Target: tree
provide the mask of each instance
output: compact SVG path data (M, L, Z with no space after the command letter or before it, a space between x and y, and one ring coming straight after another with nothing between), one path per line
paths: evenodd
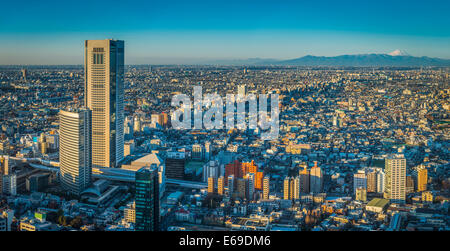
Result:
M81 217L79 216L75 217L70 223L70 226L77 229L81 229L79 228L83 225L83 221Z

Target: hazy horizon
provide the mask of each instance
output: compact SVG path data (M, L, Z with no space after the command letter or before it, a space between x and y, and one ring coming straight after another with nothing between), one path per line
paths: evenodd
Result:
M0 19L0 65L42 65L81 64L83 60L84 40L113 38L125 41L126 64L195 64L209 60L239 60L252 58L291 59L308 55L323 56L335 56L353 54L386 54L398 49L419 57L423 56L450 59L450 18L446 12L450 7L450 2L442 0L433 0L425 4L418 0L389 2L384 0L370 3L350 0L338 1L325 0L316 3L293 1L274 2L270 1L177 1L83 1L71 3L46 0L39 2L23 1L24 8L12 2L5 2L3 6L6 11Z

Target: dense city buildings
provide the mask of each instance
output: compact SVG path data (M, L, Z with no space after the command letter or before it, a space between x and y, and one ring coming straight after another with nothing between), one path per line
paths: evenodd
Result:
M0 229L10 225L12 231L81 230L131 231L136 230L303 230L307 231L370 230L392 231L403 230L448 230L449 190L449 77L448 68L438 67L335 67L163 65L125 65L123 71L123 132L118 124L120 110L111 110L112 102L122 102L116 92L107 94L106 86L120 85L117 72L115 83L107 69L122 66L110 58L114 46L119 54L121 43L114 40L101 40L98 45L87 46L87 83L84 66L16 66L0 67L0 184L1 190ZM244 91L248 94L279 94L279 137L272 140L262 140L260 129L208 129L174 130L171 123L172 98L175 93L191 94L194 86L202 86L204 93L216 93L222 97ZM95 149L94 135L109 135L104 153ZM84 100L99 94L96 107L85 107ZM124 158L117 154L120 137L122 133ZM103 156L100 164L94 164L94 155ZM105 101L113 93L115 101ZM99 123L94 131L94 115ZM89 132L92 140L89 152ZM93 161L89 167L89 153Z

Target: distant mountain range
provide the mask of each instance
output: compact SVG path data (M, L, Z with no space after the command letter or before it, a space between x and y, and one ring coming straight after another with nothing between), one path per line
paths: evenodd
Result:
M347 55L335 56L333 57L317 56L308 55L303 57L293 59L285 60L266 59L256 58L245 60L224 60L215 62L218 64L229 64L236 65L240 64L255 65L272 65L295 66L376 66L380 67L389 66L401 67L408 66L406 67L421 66L450 66L450 59L446 59L426 57L417 57L411 56L404 52L399 50L396 50L387 54L369 54Z

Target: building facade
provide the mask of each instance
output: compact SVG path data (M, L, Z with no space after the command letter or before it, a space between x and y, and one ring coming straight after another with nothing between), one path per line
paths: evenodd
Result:
M135 175L135 222L135 231L159 231L159 187L158 168L154 167L144 167L137 171Z
M92 112L92 165L97 168L116 167L124 156L124 92L123 88L124 82L124 41L107 39L105 40L85 40L85 106L89 108Z
M317 162L316 161L314 167L311 168L310 173L310 192L315 193L321 193L323 188L323 174L321 168L317 166Z
M417 190L418 192L422 192L427 190L428 176L428 172L426 168L423 168L419 170L417 176Z
M77 110L69 111L60 111L59 115L60 123L59 133L60 135L60 179L62 187L72 194L80 195L83 191L89 187L91 183L92 166L91 129L91 110L82 108Z
M385 161L385 185L384 198L389 199L394 203L404 203L406 198L406 159L401 155L389 156Z

